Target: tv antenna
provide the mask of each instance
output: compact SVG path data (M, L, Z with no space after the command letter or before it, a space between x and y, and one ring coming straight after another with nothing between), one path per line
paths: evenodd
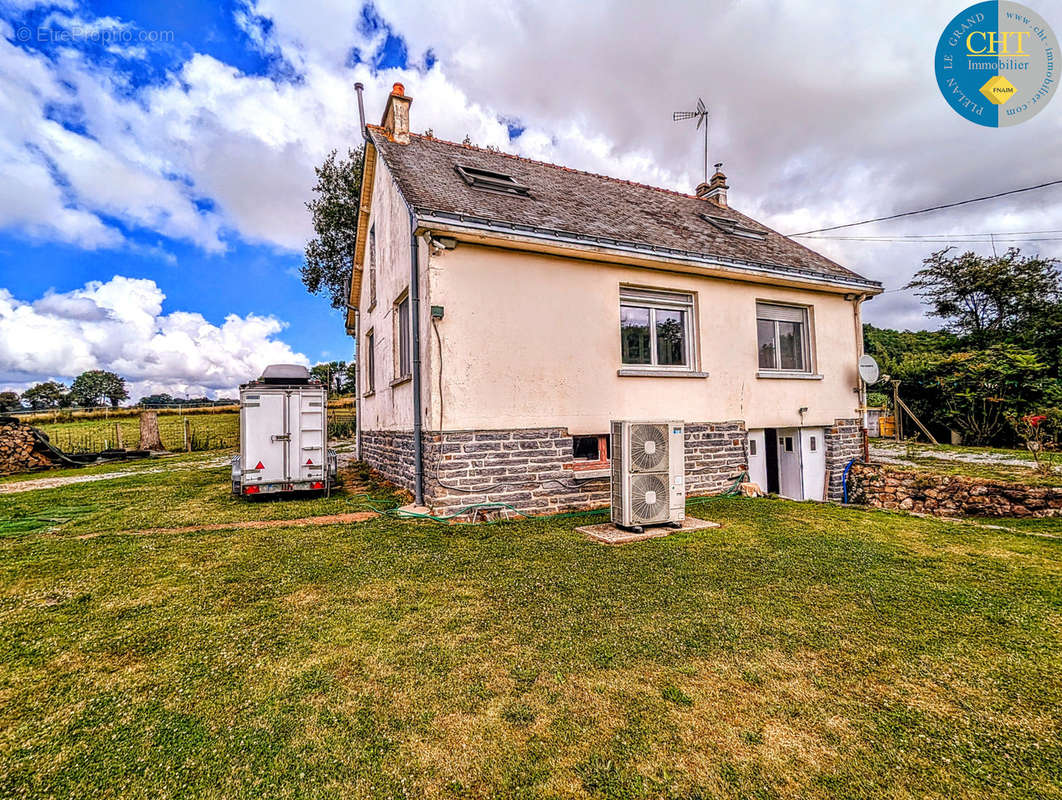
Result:
M708 110L702 99L698 98L696 109L695 111L677 111L673 113L673 121L681 121L696 118L697 122L696 128L700 128L703 122L704 130L704 183L708 183Z

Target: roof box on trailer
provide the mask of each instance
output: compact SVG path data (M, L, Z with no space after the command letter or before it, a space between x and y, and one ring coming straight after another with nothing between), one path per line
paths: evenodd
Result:
M306 366L291 364L275 364L265 367L259 382L267 384L299 385L309 383L312 377L309 370Z

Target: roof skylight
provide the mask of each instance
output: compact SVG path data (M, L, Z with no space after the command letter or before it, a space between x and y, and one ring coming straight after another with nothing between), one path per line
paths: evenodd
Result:
M735 220L725 217L714 215L699 213L700 217L715 227L727 234L749 239L755 241L764 241L767 236L767 232L762 230L748 227L740 224Z
M457 164L455 168L459 175L472 187L512 195L530 197L530 191L528 187L517 182L509 175L480 168Z

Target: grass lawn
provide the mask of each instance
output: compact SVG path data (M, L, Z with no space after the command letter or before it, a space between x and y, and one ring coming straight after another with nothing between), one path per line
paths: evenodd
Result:
M322 500L246 505L228 499L226 469L160 471L0 498L0 657L0 797L608 797L1062 798L1062 539L813 504L729 498L690 502L690 512L725 525L613 549L586 541L573 527L605 515L538 519L487 526L446 526L381 518L354 525L133 535L114 531L285 515L291 518L353 510L388 501L386 489ZM17 519L85 506L68 520L18 528ZM1039 520L1028 532L1062 535L1062 523Z

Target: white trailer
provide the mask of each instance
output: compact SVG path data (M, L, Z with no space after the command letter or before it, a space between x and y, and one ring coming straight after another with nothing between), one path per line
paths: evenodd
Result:
M238 496L307 491L329 493L336 478L336 454L327 448L327 391L319 381L312 380L307 368L297 365L273 365L266 368L260 378L240 387L240 454L233 459L232 490Z

